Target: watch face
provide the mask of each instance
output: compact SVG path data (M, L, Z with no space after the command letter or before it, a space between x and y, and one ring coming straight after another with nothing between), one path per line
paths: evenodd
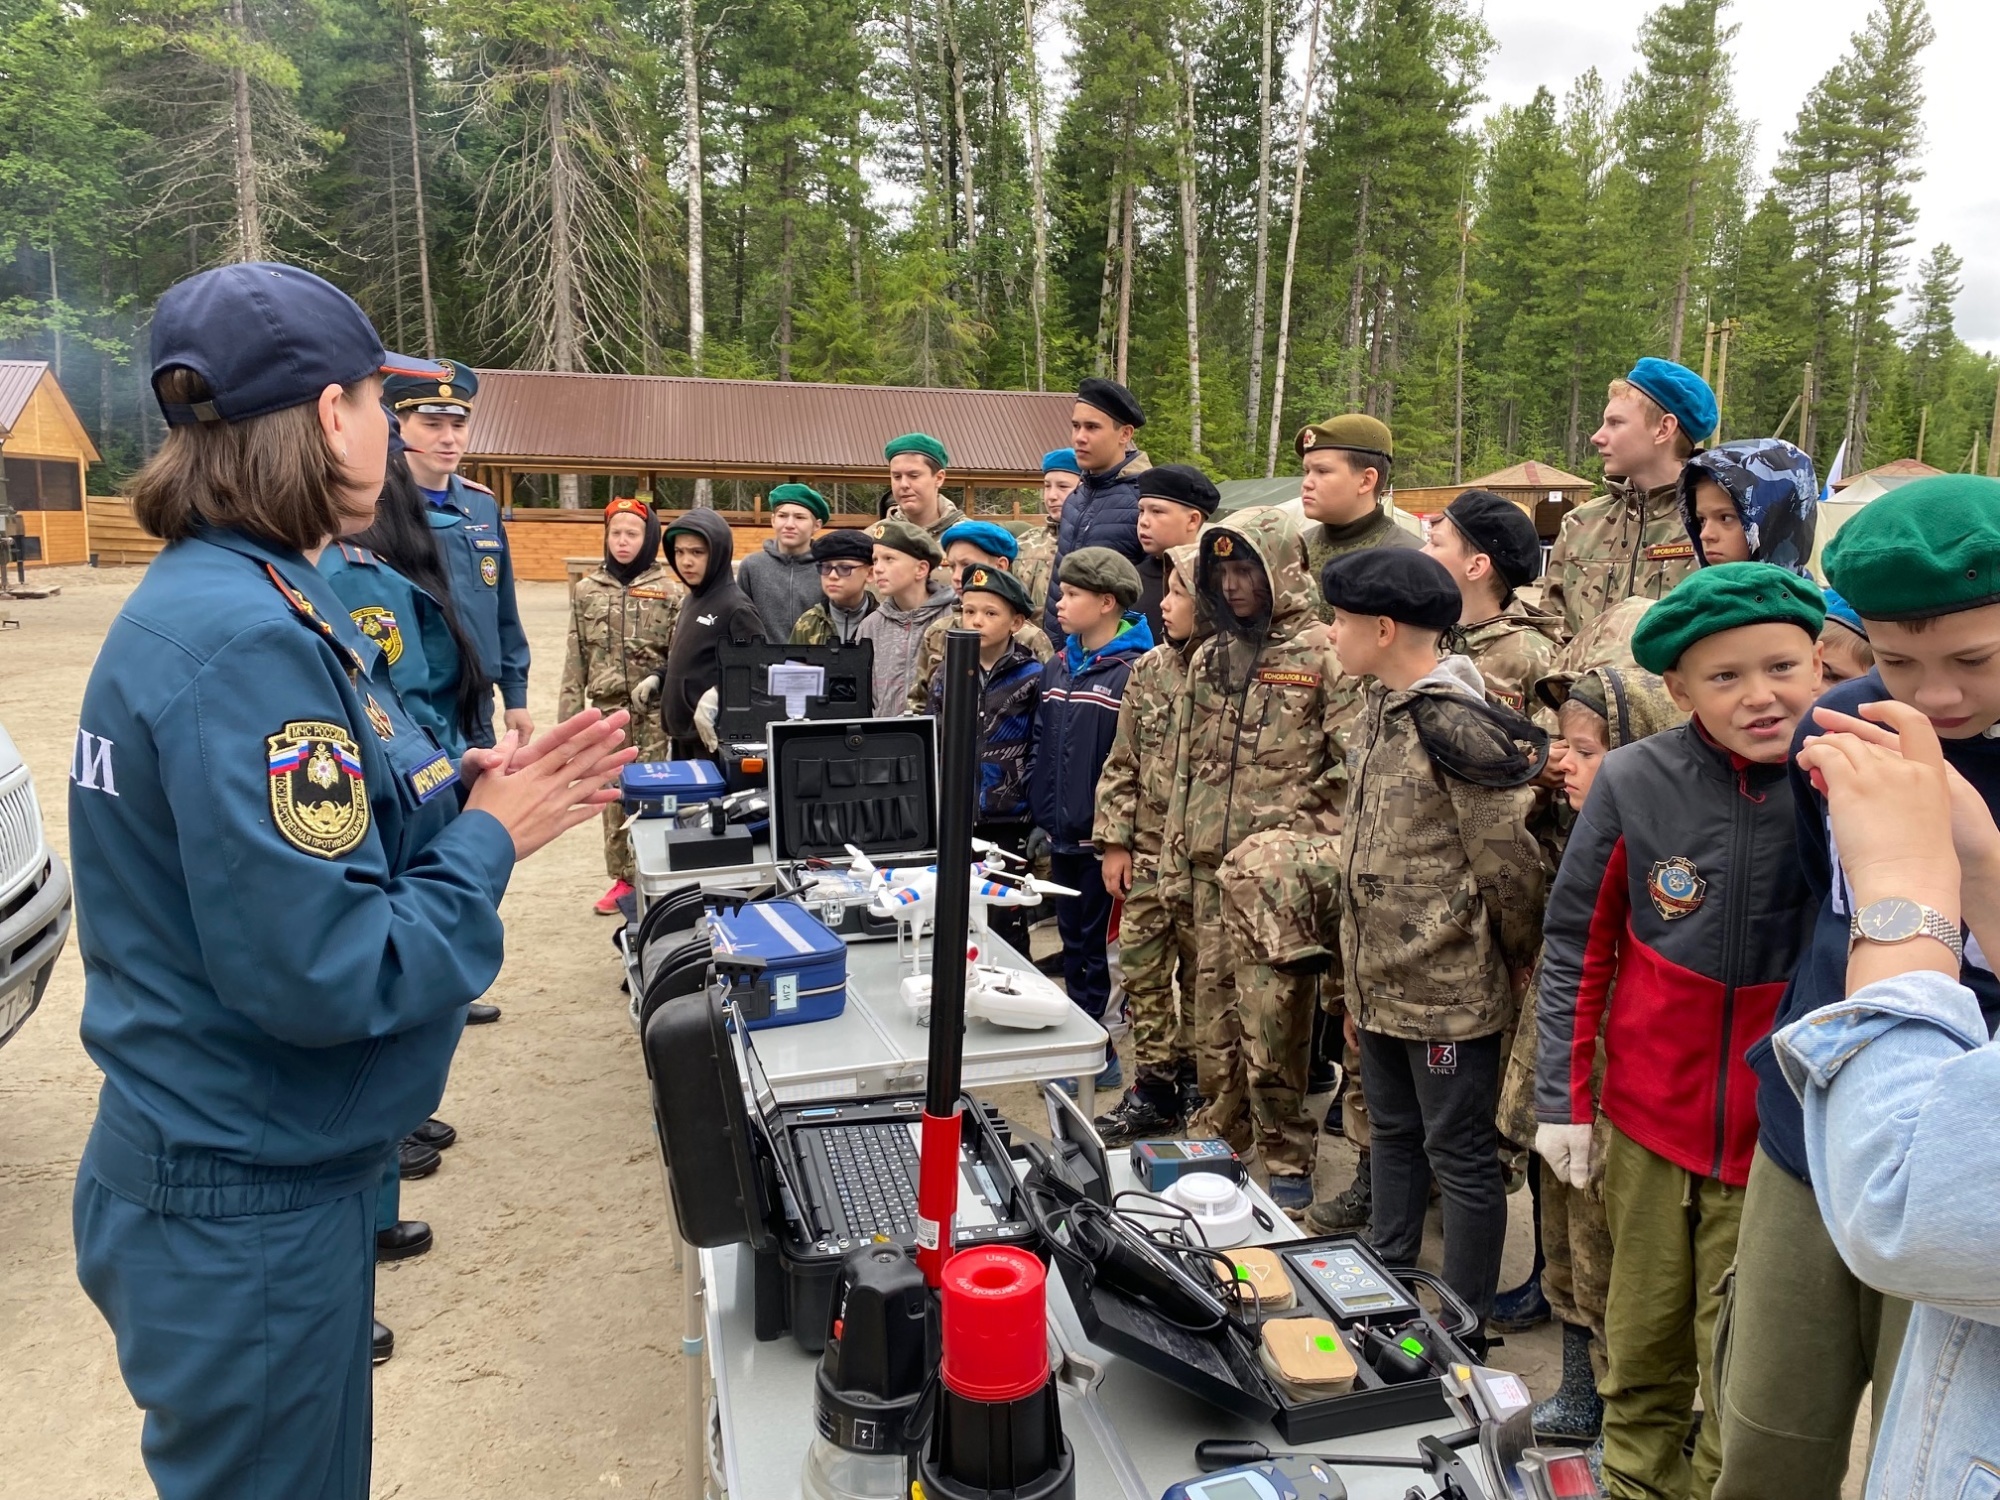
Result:
M1903 898L1889 898L1872 903L1857 914L1857 924L1862 935L1876 942L1893 943L1915 938L1922 930L1924 919L1923 910L1916 902Z

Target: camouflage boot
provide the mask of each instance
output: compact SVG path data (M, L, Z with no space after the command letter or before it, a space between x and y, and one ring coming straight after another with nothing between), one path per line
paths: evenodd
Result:
M1305 1211L1304 1224L1310 1233L1322 1235L1342 1233L1365 1233L1369 1227L1372 1209L1372 1183L1371 1154L1363 1151L1358 1157L1354 1180L1348 1187L1331 1199L1314 1203Z

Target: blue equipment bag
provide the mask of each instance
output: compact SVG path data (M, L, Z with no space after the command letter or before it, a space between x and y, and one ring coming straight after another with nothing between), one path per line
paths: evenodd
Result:
M725 779L719 767L707 760L676 760L657 762L636 762L623 768L621 784L623 805L626 812L647 818L671 816L684 804L705 802L720 797L725 793Z
M830 1019L843 1013L846 998L847 948L841 938L794 900L719 902L708 918L717 975L732 978L735 999L749 1030Z

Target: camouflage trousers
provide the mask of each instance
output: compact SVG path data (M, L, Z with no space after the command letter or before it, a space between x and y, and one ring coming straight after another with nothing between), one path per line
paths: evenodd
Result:
M1315 1158L1317 1129L1303 1107L1309 1073L1314 998L1328 976L1280 972L1279 968L1337 959L1338 838L1273 830L1248 838L1227 856L1217 871L1223 895L1223 924L1237 987L1239 1022L1245 1044L1248 1101L1256 1143L1267 1169L1280 1175L1311 1175ZM1333 971L1330 985L1338 992L1339 976Z
M1192 911L1188 904L1166 900L1154 880L1135 880L1124 902L1120 923L1119 953L1123 987L1128 1005L1138 1083L1167 1083L1177 1078L1180 1062L1191 1055L1191 1003L1200 965Z
M624 827L627 814L619 804L614 803L603 809L601 817L606 872L613 880L636 884L635 866L628 833ZM627 732L631 742L638 745L640 762L668 759L668 741L658 714L636 710L624 699L594 700L592 705L607 715L621 709L630 709L632 716Z
M1247 1150L1252 1136L1248 1119L1246 1069L1235 979L1222 917L1222 889L1215 871L1197 866L1192 873L1192 914L1197 950L1193 1004L1190 1022L1199 1089L1209 1102L1190 1130L1226 1141L1239 1152Z

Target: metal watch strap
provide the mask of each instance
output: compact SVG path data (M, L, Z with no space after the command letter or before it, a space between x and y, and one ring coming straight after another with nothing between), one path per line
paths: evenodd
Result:
M1866 941L1888 946L1895 946L1922 936L1928 936L1942 943L1962 963L1964 959L1964 937L1961 927L1934 908L1907 898L1891 898L1884 901L1901 901L1916 908L1921 915L1921 924L1903 937L1885 938L1864 931L1861 920L1866 912L1882 902L1851 910L1849 927L1850 951L1856 943Z

